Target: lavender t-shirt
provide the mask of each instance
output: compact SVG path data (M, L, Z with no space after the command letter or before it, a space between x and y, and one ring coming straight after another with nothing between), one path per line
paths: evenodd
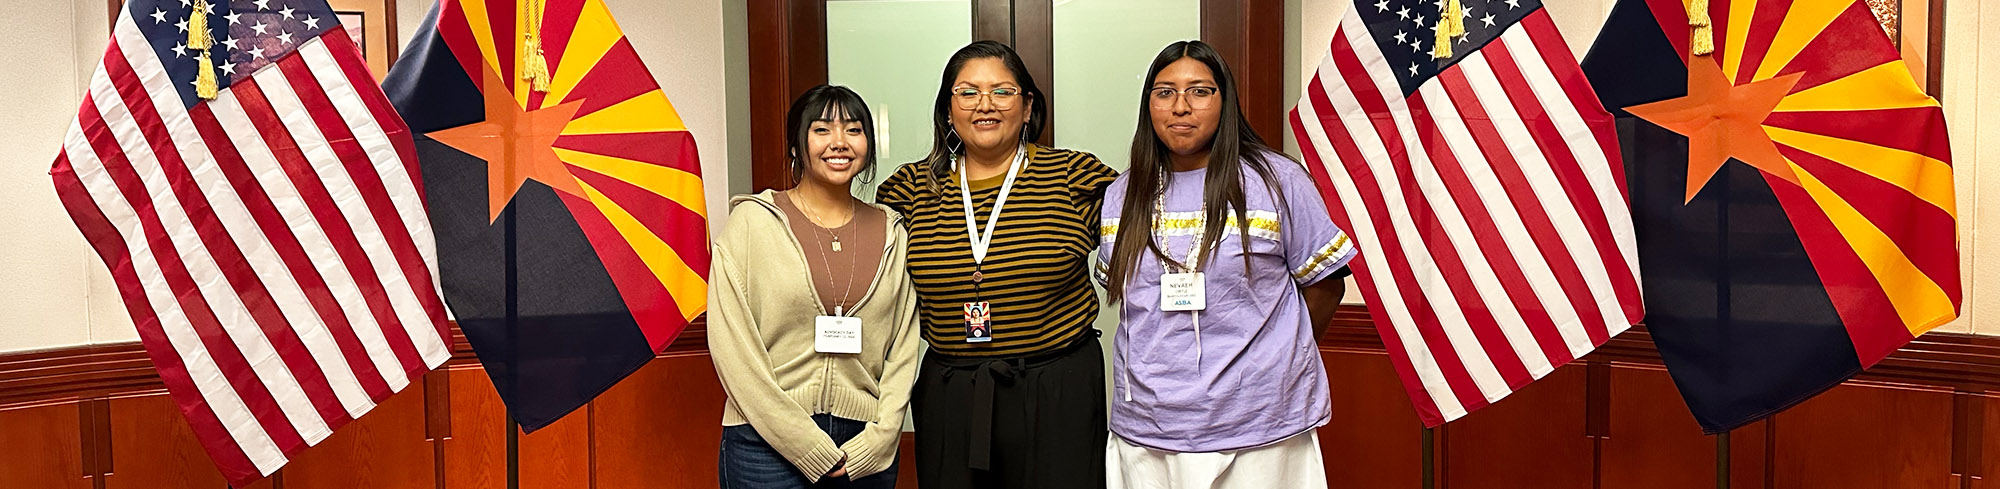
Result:
M1164 265L1150 252L1142 252L1137 272L1127 280L1114 350L1111 431L1130 443L1175 452L1215 452L1255 447L1278 441L1327 423L1330 412L1326 375L1299 288L1329 277L1357 253L1349 237L1333 222L1308 173L1296 162L1269 156L1281 192L1273 194L1263 179L1246 166L1242 179L1249 223L1249 272L1246 276L1242 240L1232 211L1222 240L1204 256L1205 310L1200 312L1198 329L1194 313L1161 311L1160 286ZM1154 236L1173 259L1184 261L1198 231L1206 169L1171 173ZM1098 272L1103 272L1119 233L1148 232L1148 222L1120 222L1128 175L1119 177L1107 190L1103 210Z

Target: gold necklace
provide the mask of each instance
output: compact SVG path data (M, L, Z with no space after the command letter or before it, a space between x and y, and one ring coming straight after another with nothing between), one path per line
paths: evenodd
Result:
M837 229L822 224L827 220L819 216L817 212L802 204L804 199L794 199L794 203L806 216L810 222L814 225L816 233L823 231L830 236L831 248L832 252L841 252L843 249ZM848 199L849 207L849 224L852 224L855 212L854 198Z

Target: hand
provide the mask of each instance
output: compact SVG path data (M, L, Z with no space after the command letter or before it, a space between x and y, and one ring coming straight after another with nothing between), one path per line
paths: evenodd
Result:
M847 472L844 465L847 458L843 456L842 460L836 464L832 471L825 475L828 478L836 478L845 476Z

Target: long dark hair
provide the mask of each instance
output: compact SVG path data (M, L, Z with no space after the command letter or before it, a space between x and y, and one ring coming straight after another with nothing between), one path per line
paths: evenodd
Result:
M860 123L867 143L867 149L860 169L856 174L865 184L872 182L872 173L878 151L876 144L876 132L870 110L864 100L855 92L844 86L822 84L809 89L792 102L788 111L786 139L791 156L790 165L792 183L795 187L803 176L807 147L807 135L813 122L824 121L855 121Z
M952 172L952 157L962 150L963 143L956 134L951 122L952 88L964 65L973 60L991 58L999 59L1008 68L1030 103L1029 114L1021 137L1025 142L1038 139L1048 119L1047 97L1035 82L1022 59L1011 47L997 41L981 40L967 45L953 54L945 66L935 100L933 114L933 146L925 161L929 164L930 184L933 189L938 187L938 181L945 178Z
M1246 274L1249 270L1249 220L1245 214L1247 205L1241 178L1246 167L1260 176L1276 201L1283 202L1269 155L1296 162L1268 145L1254 131L1241 111L1235 79L1217 51L1201 40L1173 42L1158 54L1147 71L1145 89L1150 90L1159 73L1170 64L1185 58L1191 58L1206 65L1213 74L1221 97L1221 114L1216 134L1212 139L1204 183L1205 225L1200 249L1212 249L1221 238L1226 220L1225 212L1234 211L1243 251ZM1106 289L1111 302L1121 300L1126 281L1137 270L1140 252L1148 251L1164 262L1170 260L1154 240L1151 225L1155 216L1154 202L1165 190L1165 184L1171 177L1170 151L1156 134L1152 123L1146 91L1141 91L1137 127L1132 145L1131 158L1121 211L1122 228L1115 239Z

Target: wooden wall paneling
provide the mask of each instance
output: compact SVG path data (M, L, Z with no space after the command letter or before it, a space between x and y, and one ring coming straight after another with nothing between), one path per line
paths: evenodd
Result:
M750 93L752 191L789 188L791 184L784 130L784 118L792 100L809 88L827 82L826 26L824 0L759 0L747 2Z
M1239 104L1252 129L1268 143L1275 144L1282 141L1288 101L1283 99L1286 67L1284 29L1275 27L1284 25L1284 0L1202 0L1201 5L1201 38L1219 51L1238 82Z
M110 404L110 437L115 460L114 471L104 478L106 489L225 488L227 483L200 444L172 399L162 391L150 394L111 399Z
M1729 438L1729 471L1727 475L1731 489L1768 489L1772 486L1770 466L1775 462L1775 455L1772 451L1776 424L1768 419L1731 430Z
M1328 375L1332 403L1330 422L1318 431L1330 487L1417 487L1421 484L1423 426L1415 413L1387 355L1381 352L1333 350L1321 352Z
M426 441L424 391L422 383L413 383L316 445L301 452L283 468L286 489L425 488L434 488L436 482L433 470L435 463L433 447Z
M1557 369L1544 377L1521 388L1498 403L1485 407L1449 424L1449 436L1445 444L1449 462L1445 471L1447 482L1451 487L1535 487L1541 489L1588 489L1592 487L1593 441L1585 433L1585 396L1587 376L1584 365L1571 364Z
M1975 457L1981 476L1968 480L1965 486L1950 486L1956 488L1963 487L1969 489L2000 489L2000 465L2000 430L1994 430L1995 423L2000 421L2000 398L1990 392L1976 397L1977 408L1983 411L1984 422L1982 432L1977 442L1980 446L1979 456Z
M92 487L93 481L87 477L84 460L85 442L80 429L80 409L76 403L53 403L39 406L0 410L0 447L5 447L6 455L0 455L0 489L83 489Z
M597 489L676 487L716 487L721 431L720 421L724 396L710 357L705 354L680 354L658 358L595 400L597 434L595 438Z
M105 397L111 393L159 390L163 386L146 353L137 342L20 353L0 354L0 406L60 400L66 402L73 399Z
M445 488L496 488L505 486L506 476L505 409L485 371L481 367L453 367L448 369L452 425L451 438L445 441Z
M593 453L590 443L591 410L586 406L573 412L555 422L531 434L522 434L519 438L519 482L521 488L587 488L592 486L591 466ZM504 437L505 430L503 425L499 431Z
M1834 388L1814 398L1776 415L1775 463L1772 468L1773 489L1815 489L1831 487L1870 489L1945 487L1950 478L1952 391L1895 385L1851 383Z
M1716 480L1716 437L1703 435L1699 425L1687 409L1670 376L1662 368L1630 365L1610 365L1608 433L1601 439L1601 489L1677 489L1713 487Z
M1986 437L1985 425L1987 421L1985 401L1987 397L1975 392L1960 391L1953 394L1953 415L1951 472L1952 480L1949 487L1970 489L1975 481L1981 480L1986 473L1981 462L1984 449L1982 438Z
M424 441L430 445L432 450L432 472L433 488L444 489L446 482L446 471L445 467L446 453L445 442L451 438L450 370L442 368L425 373L423 389L425 422Z
M914 433L906 431L902 433L898 448L898 460L896 468L898 472L896 489L918 489L915 458L916 454Z

